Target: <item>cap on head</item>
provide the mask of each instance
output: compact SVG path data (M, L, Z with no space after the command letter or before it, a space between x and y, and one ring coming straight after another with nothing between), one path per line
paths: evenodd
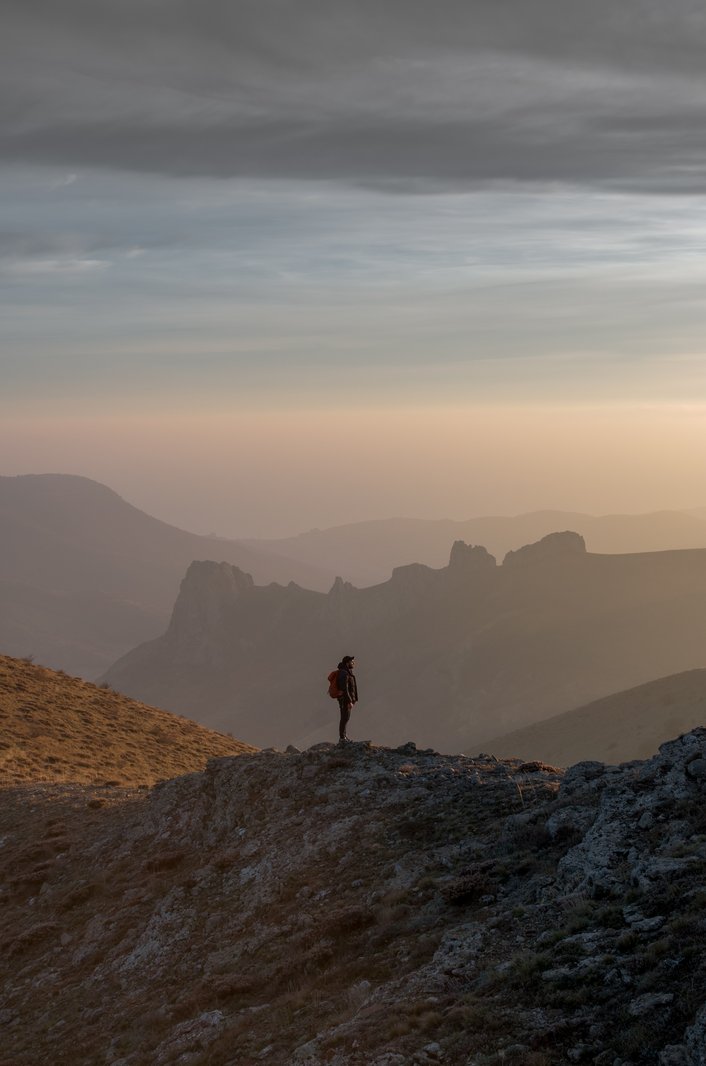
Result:
M355 657L355 656L350 655L346 655L341 660L344 664L348 664L354 661Z

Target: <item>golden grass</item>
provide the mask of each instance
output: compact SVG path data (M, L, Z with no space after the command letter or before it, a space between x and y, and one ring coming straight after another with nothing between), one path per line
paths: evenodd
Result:
M91 784L113 783L120 786L152 785L155 781L202 769L210 757L236 755L256 749L199 725L191 720L135 701L105 688L17 659L0 655L0 785L40 782Z

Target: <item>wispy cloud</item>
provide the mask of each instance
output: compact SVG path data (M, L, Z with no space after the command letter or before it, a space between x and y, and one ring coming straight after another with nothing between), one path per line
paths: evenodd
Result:
M110 265L108 261L95 259L81 259L66 257L61 259L44 259L40 258L9 261L0 264L0 273L18 277L28 277L50 275L82 275L105 269Z

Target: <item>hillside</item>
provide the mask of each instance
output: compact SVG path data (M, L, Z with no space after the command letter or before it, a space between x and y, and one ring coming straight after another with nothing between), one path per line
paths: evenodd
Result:
M303 533L297 536L274 540L252 540L245 542L261 551L272 551L310 565L322 566L360 587L386 581L395 567L416 563L438 568L446 564L449 545L457 540L483 545L497 558L558 530L571 529L582 535L590 552L602 554L633 553L706 547L706 512L661 511L642 514L592 515L554 510L546 510L513 516L482 516L464 520L395 518L361 522Z
M83 477L47 474L0 478L0 647L16 656L32 655L46 665L94 678L116 658L143 639L158 635L166 623L184 570L195 559L223 560L247 569L263 582L296 580L327 589L335 576L317 566L286 559L238 543L189 533L166 524L133 507L107 487Z
M0 946L0 1017L3 1027L2 1061L15 1066L80 1063L84 1066L433 1066L562 1066L581 1062L599 1066L699 1066L706 1055L706 964L701 947L704 919L706 731L702 729L664 746L658 758L622 767L582 764L563 775L542 764L442 756L407 745L394 750L355 744L342 751L326 746L301 753L266 752L213 760L205 770L143 792L33 786L0 790Z
M104 676L115 688L151 703L199 716L199 720L260 746L293 742L301 746L334 737L337 706L326 696L326 676L343 654L356 654L361 699L351 722L352 735L392 745L409 735L438 750L468 751L492 738L603 696L665 675L703 666L706 655L706 550L606 556L587 553L581 537L568 531L509 554L501 566L482 548L455 543L447 567L437 570L419 565L397 568L388 582L363 589L338 581L327 595L295 586L257 586L247 574L228 566L202 563L189 567L165 635L123 656Z
M686 732L706 723L706 669L697 669L663 678L607 697L487 742L487 749L499 757L521 752L528 758L542 758L562 767L587 759L613 763L649 757L670 737Z
M134 701L98 686L13 658L0 655L0 787L30 782L105 784L127 786L150 785L159 780L202 769L209 758L253 751L249 746L201 727L194 722Z

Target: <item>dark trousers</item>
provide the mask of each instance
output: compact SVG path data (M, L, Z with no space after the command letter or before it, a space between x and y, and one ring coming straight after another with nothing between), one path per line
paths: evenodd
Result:
M342 740L346 735L346 728L350 718L352 706L351 701L345 696L343 697L339 697L338 700L340 711L339 736Z

